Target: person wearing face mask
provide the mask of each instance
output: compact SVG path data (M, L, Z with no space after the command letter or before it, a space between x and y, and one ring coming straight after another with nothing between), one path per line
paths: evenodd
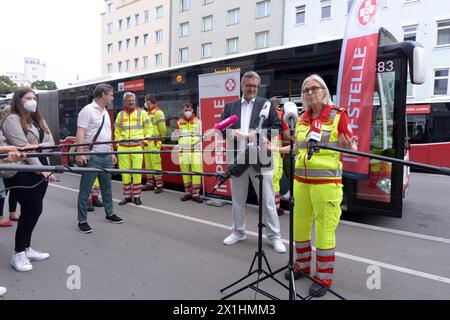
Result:
M179 158L180 168L182 172L202 172L202 154L200 149L201 129L201 120L197 118L193 112L194 109L192 104L188 103L184 103L182 106L183 115L177 123L176 132L176 136L179 137L178 146L180 151L187 150L184 152L179 152ZM185 195L179 200L186 201L191 199L199 203L204 202L200 196L201 182L201 176L199 175L192 176L188 175L182 175L185 191Z
M21 207L21 214L16 231L15 242L15 251L11 260L12 266L18 271L23 272L32 270L33 267L30 261L35 261L48 259L50 255L47 253L40 252L31 248L31 239L33 231L43 210L43 199L47 190L48 182L53 182L57 179L49 172L18 172L11 178L5 179L6 187L22 186L33 188L17 188L11 190ZM36 94L30 88L19 88L14 94L11 103L11 113L8 115L3 124L3 132L6 138L6 143L14 146L34 149L38 147L50 146L54 145L54 139L45 121L39 111ZM49 165L48 160L44 157L38 158L26 158L25 163L31 165Z
M148 94L145 98L145 108L152 123L153 129L153 135L156 139L149 141L147 147L146 145L145 150L159 152L161 149L162 141L166 135L167 129L166 127L165 116L162 110L157 106L155 97ZM163 182L161 174L147 174L147 183L142 189L142 191L154 190L156 194L163 192ZM144 155L145 167L148 170L162 171L161 157L159 153Z
M128 92L123 95L124 106L124 110L118 113L114 126L115 128L114 133L116 141L124 140L149 138L152 134L152 126L151 121L148 117L146 112L136 107L135 94ZM141 205L140 195L141 191L141 174L130 174L122 173L122 180L125 198L118 205L124 205L132 201L137 205ZM119 168L124 170L129 169L142 169L143 154L122 154L118 156ZM123 142L119 144L117 151L142 151L142 149L147 143L145 140L138 142Z

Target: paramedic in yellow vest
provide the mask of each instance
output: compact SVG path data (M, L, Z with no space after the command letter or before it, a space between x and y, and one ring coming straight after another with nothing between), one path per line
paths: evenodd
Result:
M135 94L128 92L123 95L124 105L124 109L118 113L115 123L115 131L114 129L115 140L124 140L149 138L152 134L152 128L151 121L148 117L146 111L136 107L135 99ZM140 199L142 174L128 174L122 173L122 179L125 197L118 205L125 205L126 203L133 202L137 205L143 204ZM143 158L143 154L126 154L118 155L119 169L142 169ZM136 142L120 142L117 149L119 151L142 151L146 141L138 141Z
M182 172L202 172L201 134L201 120L197 118L193 112L194 110L193 105L189 103L182 104L183 111L183 115L177 123L177 129L176 134L179 138L178 144L180 168ZM201 175L182 175L185 191L185 195L179 200L186 201L191 199L199 203L204 202L200 196L201 182ZM183 149L189 150L186 152L182 152ZM195 152L188 152L191 150Z
M284 215L284 211L281 207L280 182L282 178L283 174L283 162L281 153L274 151L273 154L273 184L275 195L275 203L278 216ZM283 118L283 113L280 109L279 111L280 101L278 97L271 97L270 102L274 105L278 115L281 120L281 132L279 136L273 137L271 142L273 146L281 147L283 141L289 141L289 126L285 122Z
M165 117L164 113L159 108L156 103L156 99L151 95L146 95L145 100L145 108L152 123L153 129L153 137L160 138L154 140L148 141L148 146L144 148L146 150L159 152L167 130L166 128ZM154 190L156 194L163 192L163 182L161 174L147 174L147 183L142 189L143 191ZM158 152L157 154L145 154L144 156L146 169L160 171L162 171L161 156Z
M311 129L311 124L314 120L321 121L321 144L339 147L357 151L357 138L353 133L347 113L344 109L335 107L332 103L330 93L323 79L317 75L311 75L302 83L302 103L305 111L299 120L295 129L296 139L296 151L294 193L294 237L297 256L294 265L294 279L302 277L302 272L310 274L312 255L311 230L313 219L315 223L316 268L314 278L318 283L313 283L308 291L312 297L320 297L326 294L326 290L322 286L331 287L334 269L335 259L335 231L341 216L341 203L343 198L342 183L342 165L339 152L323 149L318 152L314 152L311 158L307 159L308 149L307 136ZM282 147L284 153L289 151L289 147ZM284 277L289 280L289 271Z

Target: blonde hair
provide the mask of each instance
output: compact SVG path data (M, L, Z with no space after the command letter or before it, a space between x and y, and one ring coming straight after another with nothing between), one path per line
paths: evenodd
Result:
M325 92L322 102L325 105L333 105L333 104L329 90L326 84L322 78L318 75L317 74L313 74L313 75L308 76L304 81L301 87L301 92L302 92L301 96L301 100L303 107L305 111L309 111L310 110L310 106L308 102L306 100L303 92L305 85L308 81L316 81L321 87Z

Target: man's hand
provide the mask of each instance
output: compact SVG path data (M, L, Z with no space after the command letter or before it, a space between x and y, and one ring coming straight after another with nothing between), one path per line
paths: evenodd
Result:
M49 182L56 182L57 178L50 172L41 172L40 174Z
M21 161L25 160L26 156L25 154L17 151L9 151L8 153L8 157L3 159L5 161L10 162L14 162ZM14 148L16 147L11 147Z
M22 144L19 149L21 151L26 151L38 149L40 146L37 144Z
M88 160L87 159L85 156L76 156L75 158L76 162L79 166L83 166L87 165Z
M357 146L358 138L357 136L353 136L351 139L347 134L341 134L339 137L339 147L354 151L356 151L358 150Z
M117 164L117 159L116 155L113 154L112 157L112 164L113 166Z

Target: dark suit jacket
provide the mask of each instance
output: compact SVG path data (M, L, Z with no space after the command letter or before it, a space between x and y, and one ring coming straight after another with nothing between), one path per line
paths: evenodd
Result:
M241 97L240 99L233 101L229 103L225 104L224 109L221 115L221 120L225 119L233 115L237 115L240 119L228 129L240 129L241 127L240 123L241 115ZM270 141L271 128L279 131L277 132L281 132L281 121L273 105L271 106L268 118L264 121L262 125L262 129L267 129L267 137ZM253 108L250 120L250 124L249 129L257 129L259 122L259 115L264 104L268 100L260 97L256 97ZM228 156L228 158L232 158L234 161L237 157L237 153L235 152L233 157ZM237 150L237 144L235 141L234 146L234 150ZM248 163L248 154L246 154L246 163ZM228 162L231 163L232 161Z

